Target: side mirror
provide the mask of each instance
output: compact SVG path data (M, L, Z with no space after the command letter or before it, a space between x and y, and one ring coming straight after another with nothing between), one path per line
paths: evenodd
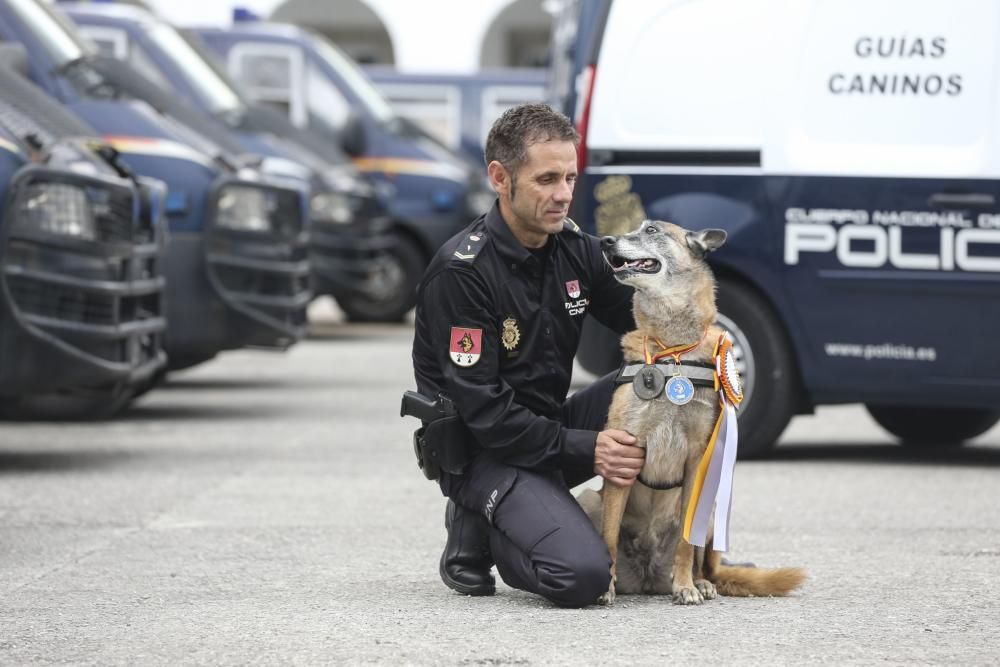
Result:
M340 131L340 137L341 147L347 155L353 158L364 154L367 149L367 141L365 127L361 118L358 114L352 111L348 116L343 126Z
M22 44L15 42L0 42L0 66L8 68L27 78L29 77L29 64L27 52L25 48Z

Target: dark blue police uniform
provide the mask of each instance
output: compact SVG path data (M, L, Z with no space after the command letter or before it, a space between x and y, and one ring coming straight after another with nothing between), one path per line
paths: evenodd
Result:
M490 523L489 547L502 579L511 586L543 595L557 604L576 606L591 603L608 588L610 560L604 543L568 490L593 476L596 433L604 428L613 387L613 373L566 399L584 316L588 313L620 334L634 328L631 306L632 289L616 282L600 251L598 239L584 233L570 221L539 250L528 250L517 241L495 206L443 246L431 262L418 289L413 359L418 390L427 397L443 393L452 399L468 430L471 461L460 475L441 474L442 492L463 507L481 514Z

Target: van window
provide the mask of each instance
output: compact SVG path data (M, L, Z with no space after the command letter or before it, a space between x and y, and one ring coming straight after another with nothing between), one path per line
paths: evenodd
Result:
M322 38L314 38L312 42L316 55L339 75L371 116L380 122L385 123L391 121L395 115L391 107L355 62L334 46Z
M124 60L127 56L128 38L123 30L111 27L82 25L77 27L81 35L94 44L101 55Z
M310 114L320 118L329 126L336 130L340 130L344 126L351 109L349 102L340 91L314 63L309 63L307 67L306 78L307 93L306 98Z
M293 46L248 41L235 44L229 52L227 60L227 67L230 73L241 85L244 92L255 102L279 108L286 113L295 125L303 128L308 122L308 115L303 97L303 60L301 50Z
M385 83L379 85L379 89L385 96L397 114L413 121L441 143L450 148L457 148L461 141L461 94L456 86L442 85L414 85Z
M194 47L170 25L159 22L147 26L147 37L158 45L162 52L169 53L187 81L213 113L222 113L240 108L242 104L238 96Z

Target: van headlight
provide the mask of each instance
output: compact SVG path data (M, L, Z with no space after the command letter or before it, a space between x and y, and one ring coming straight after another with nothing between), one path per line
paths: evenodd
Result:
M273 232L272 218L278 208L277 194L264 189L240 185L228 185L221 188L217 196L216 215L216 225L222 228L248 232Z
M97 227L95 217L85 189L77 186L61 183L34 183L27 186L20 200L17 215L18 224L26 229L67 236L90 241L97 240Z
M345 224L353 221L353 209L351 199L348 195L340 192L321 192L312 196L310 203L310 218L314 221L338 224Z

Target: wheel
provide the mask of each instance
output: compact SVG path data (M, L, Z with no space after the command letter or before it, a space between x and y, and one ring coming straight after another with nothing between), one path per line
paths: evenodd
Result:
M768 453L788 424L795 410L799 385L797 372L791 348L784 330L771 308L753 289L731 280L721 278L718 282L718 313L717 324L728 332L733 341L733 350L742 379L744 397L738 412L739 458L756 458Z
M35 395L30 395L0 400L0 416L8 419L21 420L86 421L107 419L116 415L132 402L134 395L134 388L126 384L118 384L105 387Z
M426 258L415 242L406 236L396 235L393 243L386 253L373 260L373 267L358 292L336 296L336 300L348 319L355 322L399 322L414 307L416 296L416 287L426 267Z
M868 412L881 427L901 440L904 445L919 448L942 447L954 447L987 431L1000 421L1000 412L991 409L969 408L935 408L911 406L888 406L866 405Z

